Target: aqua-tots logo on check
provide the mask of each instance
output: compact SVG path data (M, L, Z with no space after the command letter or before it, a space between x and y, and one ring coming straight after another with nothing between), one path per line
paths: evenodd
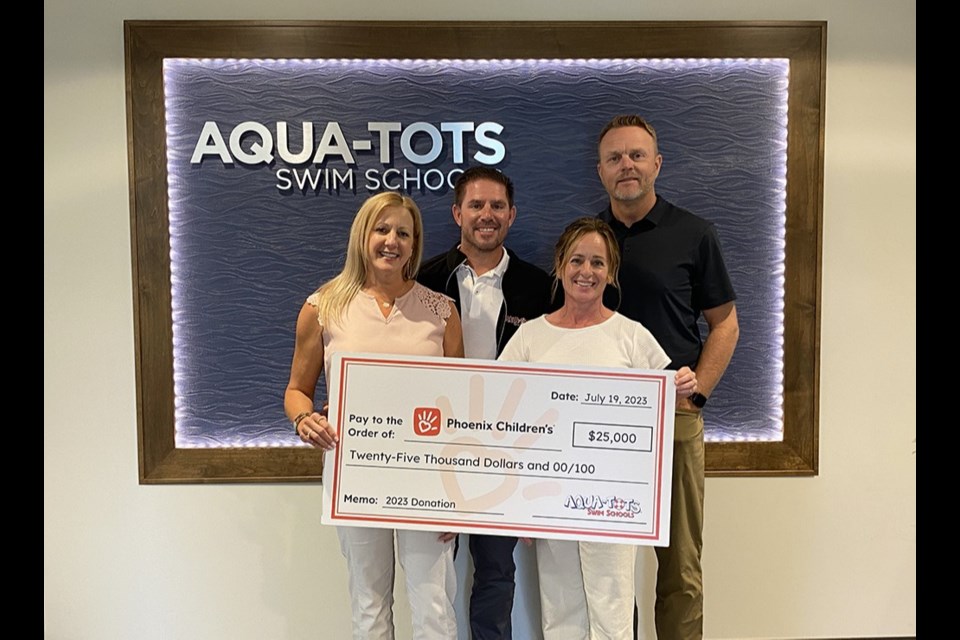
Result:
M414 410L413 424L414 426L414 434L422 436L436 436L440 433L441 413L438 408L428 407L419 407Z
M616 496L611 496L604 498L596 494L586 495L579 494L577 495L568 495L565 500L564 507L571 510L585 511L590 516L596 516L622 518L635 518L642 510L640 505L636 500L623 498Z

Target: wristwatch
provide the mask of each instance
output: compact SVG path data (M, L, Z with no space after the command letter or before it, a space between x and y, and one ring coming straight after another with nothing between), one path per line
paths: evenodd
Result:
M689 400L691 401L693 405L699 409L703 408L707 402L708 398L704 395L698 392L695 392L689 396Z

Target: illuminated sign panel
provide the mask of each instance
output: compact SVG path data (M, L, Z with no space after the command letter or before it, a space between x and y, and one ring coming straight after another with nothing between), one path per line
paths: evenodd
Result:
M783 300L788 64L786 59L450 60L210 60L169 58L164 61L177 447L300 445L282 412L282 396L292 352L294 320L305 297L341 267L350 222L363 199L380 190L401 190L413 196L424 212L426 257L449 248L459 235L450 215L453 180L467 165L484 164L504 170L516 183L518 217L507 244L526 258L548 269L555 239L571 219L603 209L606 198L596 174L596 136L605 122L618 113L642 113L657 127L664 164L657 185L658 194L716 223L738 297L742 347L707 408L709 440L780 440L782 433Z

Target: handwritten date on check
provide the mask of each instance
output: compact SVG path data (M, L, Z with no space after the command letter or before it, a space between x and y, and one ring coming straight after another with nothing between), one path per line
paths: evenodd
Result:
M325 455L322 520L324 524L481 533L664 546L668 543L675 393L673 371L597 368L391 355L342 353L334 355L329 373L330 421L339 430L339 445Z

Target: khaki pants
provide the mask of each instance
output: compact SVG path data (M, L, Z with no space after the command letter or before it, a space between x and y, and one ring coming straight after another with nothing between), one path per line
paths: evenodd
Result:
M674 456L671 515L670 547L656 547L658 566L656 591L655 620L659 640L700 640L703 636L703 598L701 562L705 465L702 415L698 412L677 410L675 420Z

